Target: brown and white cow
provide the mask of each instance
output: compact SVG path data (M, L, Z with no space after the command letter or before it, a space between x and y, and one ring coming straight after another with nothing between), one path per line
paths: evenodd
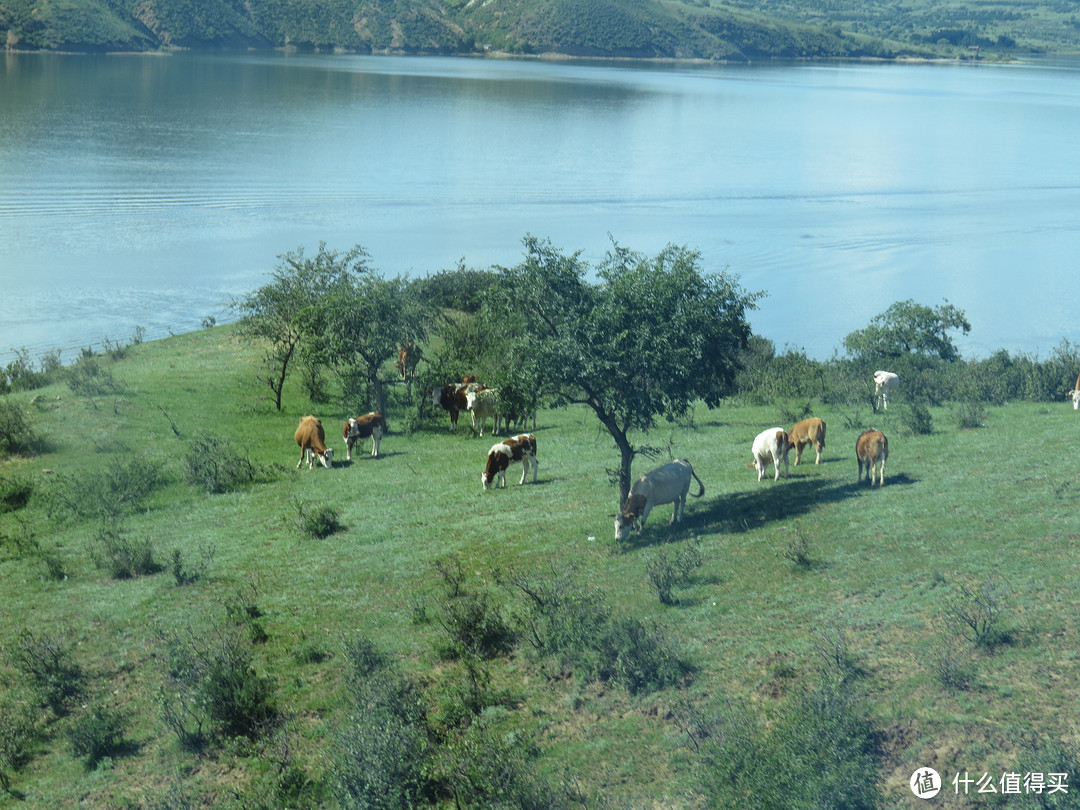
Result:
M485 389L487 387L474 382L468 383L457 383L434 388L432 392L432 401L435 406L441 407L449 413L451 422L450 431L456 430L460 411L468 410L467 395L469 391L476 391Z
M326 447L324 430L320 419L311 415L302 417L294 434L294 438L301 450L300 460L297 465L297 470L301 467L306 457L308 461L308 468L312 469L316 456L322 465L329 469L332 465L333 450Z
M537 447L535 436L531 434L519 434L492 446L488 453L485 469L481 477L484 490L488 490L494 480L495 488L506 487L506 471L511 463L521 462L523 466L522 476L519 484L524 484L531 466L533 475L532 480L536 484L538 472Z
M826 423L821 418L812 417L797 422L788 433L788 443L796 450L795 466L799 465L803 449L807 446L812 444L816 452L815 464L820 464L821 454L825 447L826 431Z
M471 414L473 431L477 431L477 425L479 421L479 436L483 436L484 425L489 417L493 420L492 433L499 433L500 405L496 389L490 388L482 388L482 389L466 392L466 408Z
M403 381L414 375L416 367L421 355L420 349L415 346L414 342L410 341L399 349L398 358L396 364L397 369Z
M878 370L874 373L873 378L875 385L875 409L879 409L887 410L888 399L889 395L894 394L899 390L899 379L898 375L892 372Z
M684 514L687 494L700 498L705 492L703 482L697 476L688 460L684 459L667 463L638 478L632 486L628 497L615 521L616 541L624 541L633 527L640 533L652 509L656 506L668 503L674 503L671 525L677 523ZM695 494L689 492L692 478L699 483L699 492Z
M1080 374L1078 374L1078 378L1073 390L1068 392L1065 394L1066 398L1070 398L1072 401L1074 409L1080 410Z
M788 433L781 428L775 427L761 432L754 440L752 445L753 465L757 470L759 482L764 479L767 467L771 462L775 470L774 480L780 480L780 463L783 462L785 478L789 475L788 456L788 451L790 447Z
M354 445L364 439L371 438L373 442L371 455L375 457L379 456L381 439L386 429L385 421L381 413L374 411L362 416L348 419L343 426L343 438L346 444L347 452L347 460L351 461L351 455Z
M883 486L886 462L889 453L887 436L873 428L863 432L856 441L856 453L858 461L858 483L862 480L864 464L866 469L869 483L872 487L874 483L876 465L880 462L880 474L878 478L878 486Z

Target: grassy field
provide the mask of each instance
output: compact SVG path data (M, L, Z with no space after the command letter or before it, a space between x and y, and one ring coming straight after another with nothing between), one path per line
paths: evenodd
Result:
M910 436L895 409L886 414L814 406L830 427L822 465L815 467L811 448L787 480L758 482L750 463L749 443L761 429L785 422L776 408L731 404L658 429L647 440L665 454L635 463L640 473L670 458L690 458L707 491L688 501L686 522L669 528L670 506L658 507L644 532L618 547L612 538L617 491L607 478L618 454L589 411L570 408L537 414L539 482L484 492L479 479L491 437L449 432L446 414L435 414L411 435L403 432L407 390L397 385L381 459L368 457L369 443L346 464L339 406L302 402L293 386L282 413L271 410L254 382L257 356L227 326L135 346L110 368L121 390L91 401L60 385L14 399L27 404L43 448L34 457L0 461L0 476L30 476L35 492L28 506L0 515L1 636L7 653L24 629L66 638L88 679L87 693L63 716L37 712L35 741L0 799L0 807L149 807L155 796L181 787L207 807L242 794L272 760L260 746L224 745L198 755L185 751L158 713L169 632L209 637L241 593L257 603L266 641L254 646L256 670L272 679L278 704L292 719L296 760L316 783L327 780L329 739L344 720L343 641L362 633L399 660L440 714L440 697L465 680L463 665L440 653L446 631L435 617L446 586L435 562L458 560L469 588L485 590L507 617L521 612L521 596L495 582L499 575L574 570L579 582L602 593L616 614L659 623L693 668L680 685L631 693L615 682L584 679L529 654L527 643L483 662L493 690L507 697L487 712L498 729L532 736L540 773L574 781L591 807L698 808L707 806L701 767L681 707L737 705L771 718L828 666L826 651L840 647L878 730L880 780L888 807L922 806L907 787L914 769L932 766L945 776L1016 771L1032 734L1080 747L1077 723L1080 589L1074 552L1080 533L1074 440L1080 417L1066 404L1015 404L987 410L983 428L961 431L950 408L933 408L934 433ZM181 587L169 571L119 580L94 565L90 552L97 524L56 514L56 483L78 486L145 453L167 475L142 508L122 521L127 535L149 540L162 564L178 548L189 562L214 549L204 577ZM282 465L264 481L214 496L184 482L186 448L201 430L211 432L259 465ZM93 769L73 754L64 732L88 705L116 707L129 719L122 744ZM989 587L999 612L987 645L966 640L948 618L961 593ZM334 469L294 470L298 454L292 436L299 415L320 414L337 457ZM884 488L856 485L855 438L871 424L890 436L890 455ZM698 546L702 558L670 604L661 603L646 571L659 557ZM297 529L298 509L335 508L344 529L320 540ZM31 536L61 562L67 579L54 581L38 556L15 553L12 538ZM10 654L0 659L4 706L25 702ZM947 785L938 800L944 807L974 804ZM943 684L941 662L945 655L967 683Z

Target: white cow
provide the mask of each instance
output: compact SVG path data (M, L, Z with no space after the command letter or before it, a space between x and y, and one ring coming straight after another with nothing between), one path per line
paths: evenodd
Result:
M785 478L789 475L788 458L788 451L790 447L789 436L785 430L779 427L774 427L761 432L754 440L752 445L753 465L757 470L759 482L764 479L766 470L769 464L773 464L775 471L774 481L780 479L780 463L783 462Z
M673 502L674 508L671 524L678 522L684 513L687 493L700 498L704 493L704 485L697 476L688 460L683 459L670 462L649 472L635 481L620 514L615 519L616 541L625 540L633 527L640 533L652 509L656 506ZM700 489L697 494L689 493L691 478L698 481Z
M479 435L483 436L484 425L489 417L493 420L493 433L499 432L499 424L500 420L498 394L496 389L486 388L479 390L466 392L466 409L470 412L474 431L476 430L479 421Z
M875 384L875 408L879 408L887 410L888 397L890 393L895 394L899 387L899 378L897 374L891 372L878 370L874 373L873 377Z
M1071 398L1075 410L1080 410L1080 376L1079 374L1073 390L1068 392L1065 394L1066 398Z

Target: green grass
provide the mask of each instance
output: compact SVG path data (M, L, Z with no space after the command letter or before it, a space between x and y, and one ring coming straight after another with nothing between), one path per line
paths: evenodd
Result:
M842 626L881 733L883 787L889 806L911 806L908 776L920 765L951 773L1013 770L1019 762L1018 744L1033 731L1062 739L1075 750L1080 742L1068 710L1080 697L1076 627L1080 598L1074 551L1080 532L1080 490L1064 437L1075 435L1076 415L1067 405L1017 404L988 409L982 429L959 431L949 409L931 409L936 430L929 436L905 435L897 412L872 417L891 440L885 487L856 486L854 409L814 407L830 426L823 463L794 466L789 480L757 482L748 446L760 429L782 423L777 409L732 404L656 430L648 440L692 461L707 493L688 502L685 523L669 528L670 506L658 507L643 533L617 548L612 536L617 494L606 473L618 454L588 411L570 408L538 414L539 482L484 492L478 479L492 438L449 433L446 415L434 415L412 436L401 433L405 388L398 385L381 459L359 452L345 464L339 406L302 401L290 385L284 413L274 412L253 382L256 356L227 326L135 346L112 370L124 389L93 407L61 385L43 390L29 407L47 449L34 458L0 461L0 474L32 474L36 495L25 508L0 515L0 535L29 524L41 546L61 554L68 580L49 581L39 560L0 551L0 637L6 644L25 628L65 634L90 682L88 702L119 708L128 716L124 750L91 772L63 740L74 716L40 721L41 740L11 780L17 798L0 793L0 807L138 807L174 784L220 801L252 780L260 766L251 750L227 748L204 758L185 752L157 716L154 695L162 681L165 631L202 630L226 621L225 603L240 589L253 589L269 640L255 648L257 670L274 678L280 702L296 717L298 760L315 780L323 779L328 739L345 712L342 641L362 632L400 660L433 703L461 674L460 665L439 657L440 623L415 621L419 604L432 616L441 591L435 560L457 554L472 586L486 585L506 612L522 606L494 583L498 571L538 572L573 565L582 581L602 590L616 614L659 621L685 650L696 671L684 687L632 696L616 685L584 682L518 651L488 663L493 687L514 697L497 722L535 735L543 773L572 776L590 799L637 807L704 808L698 761L677 716L680 703L729 700L764 712L778 711L798 687L816 680L815 631ZM152 539L164 571L119 582L94 566L88 552L95 524L47 517L44 501L51 481L77 479L144 452L168 471L168 481L123 528ZM1002 622L1011 642L986 650L964 641L957 649L976 671L970 689L950 692L933 672L947 599L960 583L978 585L995 576L1007 597ZM260 465L282 465L273 481L214 496L182 482L186 442L208 429ZM660 604L645 569L659 548L699 540L703 559L672 607ZM299 454L291 436L299 415L319 413L340 459L333 469L294 470ZM320 540L297 530L297 502L336 509L344 529ZM214 547L214 557L203 579L179 588L166 567L172 548L194 561L200 547ZM797 533L806 541L811 563L798 566L783 554ZM0 689L13 690L18 678L1 656ZM663 460L638 459L642 473Z

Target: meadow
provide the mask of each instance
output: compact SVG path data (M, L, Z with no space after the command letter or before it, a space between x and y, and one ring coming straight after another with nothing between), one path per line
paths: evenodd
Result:
M748 452L754 435L771 425L791 426L783 408L734 400L661 426L646 438L658 455L634 462L637 473L674 458L689 458L706 487L702 499L688 498L685 522L669 527L670 505L656 508L643 532L617 545L612 522L619 500L609 472L619 459L610 437L585 408L542 409L537 415L539 482L520 486L512 468L507 489L483 491L479 478L492 437L473 435L464 416L456 434L419 386L394 385L381 457L371 458L367 441L346 463L338 405L308 402L293 385L276 412L253 381L259 353L226 326L135 345L102 362L116 385L91 396L63 384L5 397L28 409L37 439L34 452L0 460L0 480L26 482L27 502L6 500L0 524L2 736L0 807L333 807L342 729L352 723L349 644L367 638L419 691L436 740L429 770L440 774L432 805L485 806L448 787L463 770L471 726L488 730L498 752L582 807L695 808L728 806L710 779L726 718L750 718L761 735L778 726L798 696L829 682L854 695L872 728L874 771L842 776L874 782L886 807L922 806L907 784L914 770L932 766L946 779L942 806L1058 801L1061 807L1080 803L1080 767L1067 795L955 795L952 776L1059 770L1080 746L1077 724L1080 581L1071 553L1080 537L1080 491L1072 443L1080 417L1067 403L1013 403L985 408L980 428L960 429L953 404L931 407L932 433L914 434L901 421L903 402L879 414L866 405L812 405L829 426L822 465L809 449L787 479L758 481ZM274 734L221 734L195 747L164 718L162 695L178 644L211 644L240 627L253 670L271 690L277 723ZM612 617L630 617L666 645L659 676L576 664L530 645L528 582L604 603ZM71 699L43 707L17 654L28 634L56 639L84 677ZM79 495L139 458L159 472L152 489L109 524L79 511ZM293 429L305 413L321 415L336 456L333 469L297 469ZM216 493L188 482L193 446L251 473L249 482ZM856 483L855 439L870 425L890 436L884 487ZM101 559L99 541L108 534L142 543L158 563L139 575L118 577ZM125 719L113 742L97 755L79 754L70 730L97 707ZM503 631L502 644L461 651L460 594ZM312 514L328 517L327 536L308 531ZM659 571L672 575L665 600L657 586Z

